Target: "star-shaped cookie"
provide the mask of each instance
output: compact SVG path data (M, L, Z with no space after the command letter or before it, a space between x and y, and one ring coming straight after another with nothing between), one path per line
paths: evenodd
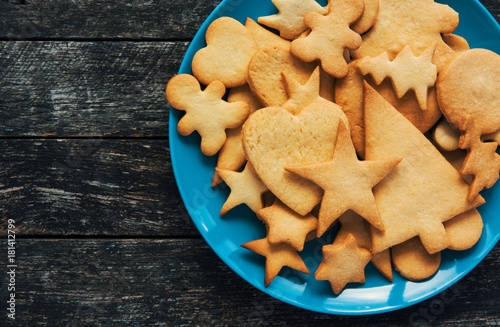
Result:
M303 251L305 241L308 234L317 229L318 219L311 214L304 216L299 215L285 205L280 200L276 199L272 206L262 209L257 212L257 216L266 224L268 231L268 239L271 244L287 243L298 251Z
M354 282L361 283L365 283L365 275L364 271L366 266L371 260L371 254L369 250L357 246L355 238L352 234L348 234L344 241L338 244L326 245L322 247L323 259L314 275L317 280L328 280L335 294L339 294L347 283Z
M328 101L320 96L320 67L318 66L311 75L306 83L302 84L286 73L282 73L282 77L284 82L286 91L289 97L287 101L280 106L293 114L297 114L301 110L310 104L316 101Z
M319 216L318 236L322 235L339 216L349 209L357 213L378 229L384 230L372 190L401 160L400 158L369 161L359 161L347 127L341 121L339 128L335 149L332 161L310 165L286 167L285 169L311 181L316 184L324 190Z
M310 273L302 259L293 247L287 244L282 243L278 244L270 244L267 237L262 239L251 241L241 245L244 248L266 257L265 272L265 286L267 287L278 274L281 269L285 266L292 268L307 274L311 274Z
M304 23L304 16L308 13L313 12L317 12L321 14L327 14L327 8L324 8L318 4L315 0L271 0L279 10L278 14L258 18L258 22L269 27L279 30L281 37L292 40L300 36L307 28Z
M228 212L231 209L243 203L255 212L263 208L262 195L264 192L268 190L267 188L258 177L250 163L248 162L242 172L238 172L216 168L216 170L219 175L230 188L231 192L228 197L221 210L220 215L222 216Z

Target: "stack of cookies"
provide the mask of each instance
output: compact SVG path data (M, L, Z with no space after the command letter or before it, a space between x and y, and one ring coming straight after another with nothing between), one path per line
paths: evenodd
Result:
M464 250L473 246L481 237L483 222L476 208L485 202L479 192L493 185L499 177L500 157L496 152L500 137L500 66L500 56L486 49L470 49L466 40L452 33L459 24L458 14L448 6L429 0L330 0L325 8L313 0L273 1L280 13L255 20L248 18L244 25L229 17L218 18L206 31L206 46L198 51L192 61L193 75L183 74L175 76L167 83L166 96L173 108L186 112L177 125L179 134L188 135L195 131L201 136L201 150L206 156L218 155L212 186L225 182L231 191L220 212L221 216L240 204L246 204L267 227L267 237L242 244L244 248L266 257L264 284L269 285L284 265L310 275L299 253L307 242L321 236L336 224L341 224L333 243L323 246L323 258L313 277L319 280L328 280L335 294L339 294L349 282L364 283L365 267L370 262L391 282L394 269L409 280L416 281L431 277L439 268L442 249Z

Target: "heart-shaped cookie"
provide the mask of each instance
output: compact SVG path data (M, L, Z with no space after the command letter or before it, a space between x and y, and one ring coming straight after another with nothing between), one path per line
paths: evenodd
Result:
M202 83L206 85L216 80L220 81L228 88L240 86L246 84L246 74L249 61L258 49L258 46L249 32L243 25L234 19L227 17L222 17L211 23L206 32L206 37L207 47L200 49L195 55L192 62L192 68L194 76Z
M289 172L285 171L285 167L293 165L304 165L324 162L332 159L336 140L339 122L341 118L347 125L347 119L341 108L336 104L325 101L319 101L311 104L303 109L298 115L294 116L285 109L277 107L270 107L259 110L252 114L245 123L242 130L244 148L246 156L265 185L286 205L301 215L306 215L320 202L323 192L317 185L303 178Z

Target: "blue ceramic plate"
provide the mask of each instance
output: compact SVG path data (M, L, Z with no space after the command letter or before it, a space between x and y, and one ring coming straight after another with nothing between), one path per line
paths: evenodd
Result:
M268 288L264 286L264 268L265 258L240 247L245 242L265 237L265 227L247 207L239 206L221 218L219 212L229 193L228 188L224 186L212 189L211 184L217 157L205 157L199 149L200 139L196 133L187 137L178 134L176 128L182 113L176 110L170 110L169 125L170 149L173 168L182 199L193 221L206 241L222 260L239 275L255 287L276 298L296 306L314 311L333 314L360 315L388 312L415 304L443 291L471 271L492 249L500 237L500 185L496 186L482 193L487 203L479 208L484 220L483 235L477 244L469 250L460 252L447 250L442 253L442 261L439 271L431 278L422 282L409 282L395 272L394 281L390 284L370 263L366 269L366 284L351 284L338 296L334 295L327 281L318 281L312 276L284 268ZM444 2L460 13L460 24L455 33L465 37L473 48L483 47L500 53L500 26L480 3L474 0L448 0ZM257 21L258 17L278 12L270 0L224 0L204 22L187 51L179 72L191 74L191 61L197 50L206 46L204 36L209 23L222 16L230 16L244 23L247 16ZM332 243L336 231L332 230L319 239L307 243L301 255L313 275L321 260L321 245Z

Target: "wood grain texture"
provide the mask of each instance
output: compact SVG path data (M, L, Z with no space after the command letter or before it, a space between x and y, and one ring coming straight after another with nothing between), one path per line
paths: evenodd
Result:
M0 42L0 70L2 74L0 87L0 136L40 136L55 135L61 137L76 135L121 136L127 137L158 136L166 136L167 132L169 106L165 98L164 89L167 82L178 70L189 42L114 42L34 41ZM9 2L0 2L3 6L18 6L24 14L34 3L16 4ZM499 6L492 2L485 1L491 10L499 11ZM212 1L204 2L207 7ZM8 21L15 20L15 14Z
M133 0L122 1L118 0L105 1L91 0L80 1L62 0L1 0L0 5L0 38L21 40L36 39L130 39L185 40L193 37L205 19L221 1L175 0L143 1Z
M103 136L167 136L169 106L165 96L165 84L177 72L188 45L187 42L57 42L20 42L0 42L0 68L2 75L0 82L0 136L92 135Z
M140 1L135 0L121 1L114 0L105 2L94 0L79 1L61 0L1 0L0 5L0 39L14 39L18 40L41 39L122 39L188 40L193 37L205 19L221 1L217 0L209 1L182 0ZM500 22L500 11L497 0L479 0L490 12ZM230 0L237 4L242 0Z
M88 235L182 236L199 237L198 233L187 213L178 192L172 170L167 140L162 140L44 139L40 140L22 139L2 139L0 143L0 201L3 212L3 217L15 219L19 235ZM5 235L5 218L0 222L0 234Z
M202 240L177 239L173 240L23 240L18 241L17 260L18 264L16 297L17 305L16 326L251 326L403 326L477 326L496 325L499 321L499 274L491 273L500 270L500 250L499 246L471 273L448 290L420 304L394 312L374 316L356 317L337 316L315 313L299 309L270 297L251 286L228 268ZM7 276L1 275L2 286L7 284ZM2 304L6 293L3 286L1 292ZM330 286L325 281L325 289Z

